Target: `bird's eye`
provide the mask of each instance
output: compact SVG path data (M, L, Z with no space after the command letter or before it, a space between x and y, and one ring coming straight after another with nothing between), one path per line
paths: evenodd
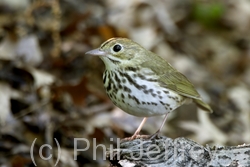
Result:
M119 52L122 48L122 46L118 44L116 44L115 46L114 44L113 51L115 52Z

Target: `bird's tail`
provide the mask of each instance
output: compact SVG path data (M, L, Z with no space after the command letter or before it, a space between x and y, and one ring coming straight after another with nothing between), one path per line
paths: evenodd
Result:
M205 111L212 113L213 111L210 106L201 100L197 99L194 99L194 101L197 105L197 106Z

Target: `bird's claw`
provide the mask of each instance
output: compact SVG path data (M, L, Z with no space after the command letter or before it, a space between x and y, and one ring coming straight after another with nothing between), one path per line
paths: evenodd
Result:
M146 140L159 139L160 138L159 133L160 133L158 130L157 132L151 135L140 135L136 133L133 135L133 136L122 139L121 142L131 141L135 139L148 139Z
M141 135L137 134L134 134L133 136L122 139L121 142L132 141L132 140L140 138Z

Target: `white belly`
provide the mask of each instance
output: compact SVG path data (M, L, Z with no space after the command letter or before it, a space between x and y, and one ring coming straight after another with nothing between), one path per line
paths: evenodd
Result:
M119 82L113 82L118 80L116 78L115 73L109 74L109 79L113 79L109 82L103 82L106 89L107 93L114 104L129 114L141 117L147 117L166 114L172 111L178 107L185 103L185 98L173 91L159 86L158 82L153 81L151 80L147 80L147 78L137 77L134 75L134 72L130 71L129 75L124 77L120 84L116 84ZM128 76L135 76L133 78Z

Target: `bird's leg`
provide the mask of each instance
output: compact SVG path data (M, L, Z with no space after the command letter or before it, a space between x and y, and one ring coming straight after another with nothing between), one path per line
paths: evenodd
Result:
M157 133L152 134L154 135L149 136L149 139L159 138L159 134L163 127L166 121L167 117L168 114L166 114L162 123L160 127L156 132Z
M128 139L132 140L136 138L136 137L140 132L147 119L147 117L144 117L144 118L137 129L133 135L134 136L132 136Z
M131 138L132 140L136 138L137 134L138 136L140 132L147 119L147 117L144 117L142 121L137 129Z

